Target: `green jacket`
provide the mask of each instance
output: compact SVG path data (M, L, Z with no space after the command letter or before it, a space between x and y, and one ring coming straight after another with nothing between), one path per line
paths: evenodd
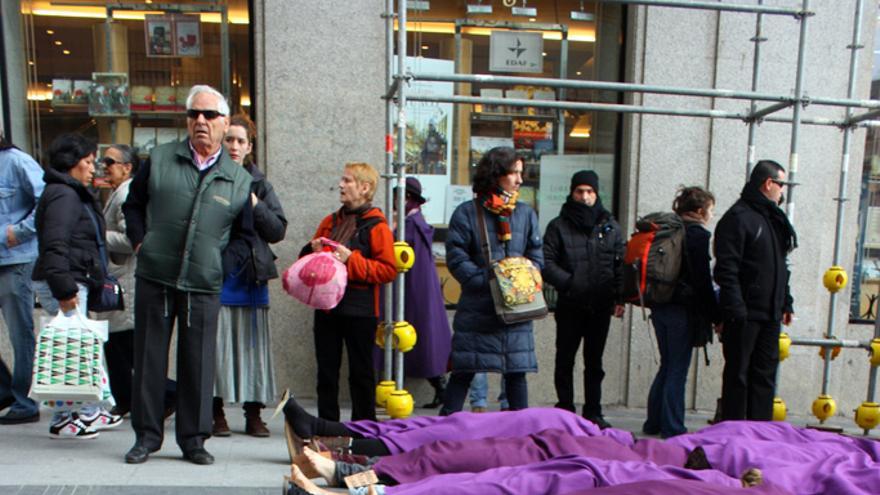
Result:
M221 293L223 279L222 252L228 242L234 221L248 200L252 179L245 169L232 161L224 150L203 178L192 158L188 140L155 147L151 153L147 188L149 197L146 207L146 232L138 256L136 275L180 290L207 293Z

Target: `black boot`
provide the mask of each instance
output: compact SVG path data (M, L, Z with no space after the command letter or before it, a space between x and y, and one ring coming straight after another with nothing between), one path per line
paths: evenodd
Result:
M422 405L421 408L434 409L443 405L447 382L447 379L445 375L441 375L433 377L427 379L435 391L435 395L432 401L429 403Z

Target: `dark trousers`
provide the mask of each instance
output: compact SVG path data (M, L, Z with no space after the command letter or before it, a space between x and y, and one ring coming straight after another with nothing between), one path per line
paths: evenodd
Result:
M722 420L771 420L777 367L779 359L779 347L780 321L752 321L741 322L735 327L725 322L722 340L725 363L723 373L722 396Z
M462 410L469 389L475 373L471 372L451 372L444 399L444 404L440 412L440 416L446 416ZM510 410L514 411L528 408L528 392L526 376L524 372L503 373L503 385Z
M608 335L611 315L609 311L598 312L567 306L557 306L555 313L555 318L557 325L554 382L558 399L557 407L575 412L574 400L573 373L576 356L583 338L584 377L583 375L585 400L582 412L585 418L601 416L601 384L605 375L602 359Z
M132 395L131 391L132 387L134 360L134 330L124 330L109 333L109 339L104 345L108 379L110 384L112 394L118 408L128 412L131 408ZM176 382L166 378L165 398L164 400L166 409L174 407L176 402Z
M318 417L328 420L340 421L339 399L339 381L343 344L348 354L349 372L349 383L352 407L351 421L366 419L375 420L375 382L372 349L377 323L377 317L361 317L336 315L322 311L315 311L314 338L318 371L317 377Z
M647 418L642 429L647 433L652 434L660 433L662 437L667 438L687 432L684 424L685 414L685 389L689 365L691 360L693 339L688 324L688 313L685 305L675 304L665 304L651 309L651 318L656 334L660 357L660 366L650 389L648 399Z
M137 277L136 282L133 391L131 416L137 442L151 450L160 448L163 441L163 415L170 340L176 319L178 335L177 358L177 391L176 440L182 451L186 452L203 446L204 440L210 437L212 425L212 400L215 375L215 356L219 295L181 291Z

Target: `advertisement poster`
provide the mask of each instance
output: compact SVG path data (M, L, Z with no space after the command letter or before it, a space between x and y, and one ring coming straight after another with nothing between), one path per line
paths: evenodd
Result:
M173 29L173 21L171 16L157 15L145 15L145 23L146 53L147 57L174 57Z
M188 15L190 16L175 16L175 28L176 50L177 55L183 57L197 57L201 56L201 48L202 44L200 20L198 16Z
M543 73L543 35L539 32L529 32L496 30L491 32L490 39L490 54L489 71L494 72Z
M202 50L201 21L199 15L174 14L176 15L144 15L146 51L147 57L200 57Z
M89 115L96 117L127 117L130 113L130 98L128 84L128 75L124 73L93 73L88 100Z
M449 103L419 102L406 102L406 152L407 174L417 177L422 184L423 196L429 201L422 206L422 212L429 224L440 224L444 222L446 189L450 182L449 177L450 173L453 105ZM422 73L454 74L454 61L414 57L406 57L407 70ZM453 96L454 87L452 83L440 82L415 81L406 90L411 94Z
M545 232L547 226L552 219L559 215L560 209L565 202L569 193L570 181L573 174L581 170L592 170L596 172L599 178L600 189L599 195L603 204L608 210L612 209L614 202L614 156L610 154L595 154L591 155L545 155L541 156L540 175L540 186L537 199L540 231Z

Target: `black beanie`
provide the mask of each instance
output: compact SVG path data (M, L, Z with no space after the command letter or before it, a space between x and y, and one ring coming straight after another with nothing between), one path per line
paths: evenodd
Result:
M596 173L591 170L581 170L574 174L571 179L570 190L570 195L578 186L585 185L590 185L597 195L599 192L599 179Z

